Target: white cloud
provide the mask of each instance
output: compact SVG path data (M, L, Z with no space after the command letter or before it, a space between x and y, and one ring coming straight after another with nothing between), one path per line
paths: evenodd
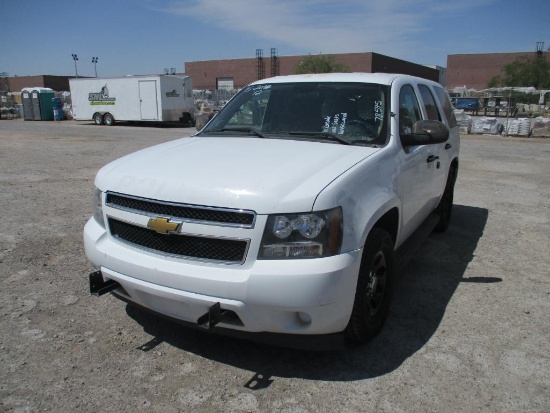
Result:
M466 0L456 1L434 0L383 0L377 1L357 0L255 0L174 0L166 11L191 17L226 30L239 31L282 45L290 46L305 53L338 53L371 51L398 56L409 56L415 48L419 47L418 36L429 30L435 19L458 14L494 0Z

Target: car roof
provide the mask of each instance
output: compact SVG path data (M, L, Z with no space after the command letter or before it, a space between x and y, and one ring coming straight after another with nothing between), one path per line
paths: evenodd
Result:
M294 75L280 76L263 79L252 83L251 85L271 83L291 83L314 82L347 82L370 83L386 85L391 85L394 80L398 78L408 78L432 82L428 80L400 74L376 73L322 73L320 74L310 74Z

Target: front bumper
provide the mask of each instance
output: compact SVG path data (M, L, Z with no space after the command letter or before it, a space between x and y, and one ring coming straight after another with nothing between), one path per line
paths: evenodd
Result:
M194 324L218 302L222 310L230 312L232 316L221 320L218 326L228 329L247 332L310 335L339 333L345 329L351 313L354 299L361 254L361 249L327 258L277 261L271 261L248 259L246 264L238 266L192 261L142 250L113 239L91 218L85 226L84 241L86 255L95 267L100 270L104 280L113 280L121 285L113 291L117 296L127 301L174 319Z

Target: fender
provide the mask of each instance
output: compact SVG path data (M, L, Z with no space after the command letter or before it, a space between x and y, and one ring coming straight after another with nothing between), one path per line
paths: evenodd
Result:
M315 202L313 210L328 209L340 205L344 212L344 222L342 252L347 252L362 248L370 231L377 221L387 212L393 208L402 209L398 194L399 184L398 178L400 166L394 153L396 149L393 145L389 145L359 163L332 182L320 193Z

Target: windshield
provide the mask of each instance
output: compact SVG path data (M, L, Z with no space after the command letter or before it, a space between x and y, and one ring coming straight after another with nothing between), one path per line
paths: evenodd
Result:
M265 138L284 138L321 140L346 144L355 144L382 145L386 143L387 133L387 86L359 83L311 82L309 83L280 83L251 85L239 92L201 132L201 135L215 134L220 135L236 135L249 134Z

